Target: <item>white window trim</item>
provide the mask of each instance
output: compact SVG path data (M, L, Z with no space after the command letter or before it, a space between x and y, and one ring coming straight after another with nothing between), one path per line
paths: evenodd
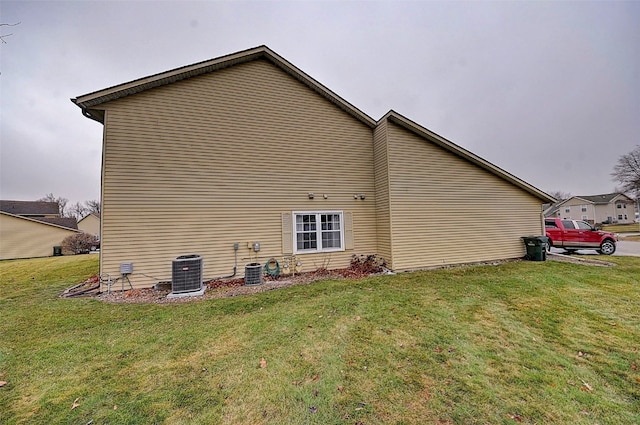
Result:
M345 251L345 231L344 212L340 210L313 210L309 211L292 211L292 245L294 254L322 253L331 252L338 252ZM297 248L297 236L296 215L315 215L319 216L325 214L335 214L339 215L340 221L340 248L328 248L324 249L320 247L316 249L305 249L301 250ZM316 229L317 240L319 247L322 243L322 232L321 223L318 216L318 225Z

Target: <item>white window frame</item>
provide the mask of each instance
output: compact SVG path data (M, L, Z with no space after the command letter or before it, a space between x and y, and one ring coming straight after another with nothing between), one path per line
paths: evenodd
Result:
M587 212L587 205L581 205L581 212Z
M339 210L323 210L319 211L292 211L292 224L293 252L297 254L335 252L345 251L345 231L344 212ZM317 224L316 229L316 237L317 247L314 249L298 249L298 235L297 222L296 218L300 215L315 215ZM322 245L322 236L321 215L330 215L339 215L340 230L340 248L324 248Z
M571 211L570 207L565 207L565 213L570 213Z

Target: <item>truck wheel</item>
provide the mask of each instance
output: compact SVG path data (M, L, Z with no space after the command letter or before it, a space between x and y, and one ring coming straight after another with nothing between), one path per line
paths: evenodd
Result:
M598 252L598 253L606 255L610 255L614 253L616 249L616 246L614 242L608 239L604 241L603 241Z
M546 243L545 244L545 248L546 252L551 252L551 248L553 245L553 244L550 238L548 238Z

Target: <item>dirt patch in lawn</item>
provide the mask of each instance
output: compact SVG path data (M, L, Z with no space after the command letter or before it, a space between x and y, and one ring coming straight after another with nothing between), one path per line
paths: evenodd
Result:
M547 256L547 260L552 261L568 262L576 264L586 265L590 266L609 267L615 266L614 263L589 258L579 257L572 255L568 255L552 253L548 253Z

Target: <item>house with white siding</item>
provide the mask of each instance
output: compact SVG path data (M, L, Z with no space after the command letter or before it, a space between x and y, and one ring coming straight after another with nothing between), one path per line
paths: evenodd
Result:
M376 121L264 45L259 47L149 76L72 99L86 117L103 124L101 240L101 273L118 277L121 263L133 264L133 272L128 276L135 288L171 279L172 261L180 255L197 254L203 258L205 278L229 275L237 263L240 277L245 263L294 256L304 270L347 267L353 254L374 254L385 259L388 266L398 272L442 265L523 257L525 249L520 236L544 234L541 205L555 200L537 188L392 110Z
M606 194L574 196L556 204L545 212L545 216L567 219L587 221L593 224L607 223L630 224L634 222L635 218L636 208L635 201L622 193L615 192Z

